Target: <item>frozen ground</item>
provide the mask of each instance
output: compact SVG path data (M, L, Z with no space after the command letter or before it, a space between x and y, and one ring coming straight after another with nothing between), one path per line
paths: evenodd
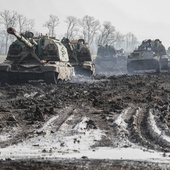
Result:
M69 83L63 83L56 85L48 85L41 83L0 86L0 93L0 163L2 169L12 168L19 169L170 169L170 133L169 129L170 125L169 99L170 89L170 74L163 73L158 75L151 74L147 75L136 75L132 76L124 75L119 76L103 77L92 80L80 80L76 79Z

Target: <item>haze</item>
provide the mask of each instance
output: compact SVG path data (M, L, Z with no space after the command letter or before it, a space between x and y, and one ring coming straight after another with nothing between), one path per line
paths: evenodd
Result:
M7 10L13 11L17 11L25 16L29 19L35 19L35 30L43 33L47 33L47 28L43 27L43 24L49 19L49 15L52 14L58 16L60 20L60 23L56 30L58 36L66 32L66 23L64 22L67 16L74 16L78 18L81 18L86 15L92 16L97 19L102 23L104 21L110 21L115 26L116 30L124 34L131 32L137 37L139 41L146 39L155 39L159 38L165 46L166 48L170 46L170 23L168 20L170 15L169 4L168 0L113 0L51 0L16 0L0 0L0 11Z

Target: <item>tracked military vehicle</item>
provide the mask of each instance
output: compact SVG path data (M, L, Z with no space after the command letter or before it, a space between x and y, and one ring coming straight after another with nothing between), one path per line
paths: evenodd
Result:
M68 51L69 57L69 61L74 68L76 76L77 75L89 76L90 77L95 75L95 68L90 51L85 42L84 39L74 40L70 41L68 38L63 38L61 42L64 44Z
M96 72L101 73L108 73L110 72L124 70L124 69L126 65L126 58L127 58L123 50L124 49L117 50L112 46L107 45L103 46L101 45L98 47L96 59L95 60Z
M164 47L159 39L154 40L150 40L144 40L141 45L128 56L127 61L127 69L128 73L133 73L139 71L150 71L152 70L158 73L162 70L167 70L168 68L168 57L166 53L165 47Z
M8 33L13 35L18 39L10 45L6 60L0 65L0 80L1 84L9 83L10 84L16 83L25 82L36 80L41 80L47 83L57 83L58 80L70 80L74 73L74 69L69 62L69 58L68 55L67 50L63 44L58 40L53 37L44 36L40 36L36 38L33 37L33 33L29 32L25 32L25 34L19 34L11 27L7 29Z

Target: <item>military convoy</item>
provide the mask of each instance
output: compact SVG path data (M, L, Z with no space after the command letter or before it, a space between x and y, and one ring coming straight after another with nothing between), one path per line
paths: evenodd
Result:
M62 40L62 43L54 37L44 36L42 35L38 37L34 37L34 34L31 32L27 32L20 34L15 31L15 29L10 27L7 30L8 33L13 35L18 39L10 45L6 60L0 64L0 80L1 84L9 83L8 84L41 80L48 84L52 83L56 83L60 80L70 80L75 74L75 70L81 70L86 72L90 76L95 74L95 69L91 59L91 55L89 49L79 40L77 44L75 44L74 48L71 52ZM75 61L72 60L74 57Z
M120 72L131 74L142 72L154 71L158 73L162 71L167 71L169 67L169 58L167 54L167 52L161 41L158 39L152 40L148 39L143 41L141 45L131 53L128 55L124 53L122 49L121 50L117 50L112 46L107 46L109 45L103 46L99 46L98 49L96 58L94 62L95 64L96 69L96 73L105 72L117 73L114 71L118 70Z
M96 72L104 71L108 71L112 72L116 68L120 69L120 65L125 69L127 68L127 73L133 73L137 71L154 70L157 72L168 69L168 57L165 48L159 39L153 40L144 40L140 46L135 50L131 53L127 57L122 49L117 51L113 46L99 46L97 53L97 56L93 64L92 56L89 49L87 45L83 39L75 40L70 41L68 38L64 38L60 41L54 37L50 37L46 35L42 35L35 38L33 32L27 32L20 34L15 31L15 29L10 27L7 30L8 33L14 35L17 39L10 45L8 53L5 61L0 64L0 83L3 84L7 83L10 84L33 81L35 80L42 81L46 82L48 84L52 83L54 84L61 80L71 80L75 74L81 75L85 75L90 77L95 75Z
M127 61L127 69L128 73L132 74L138 71L152 71L152 70L158 73L162 70L167 70L168 68L168 57L165 48L159 39L153 40L147 39L149 40L144 40L141 45L128 56Z

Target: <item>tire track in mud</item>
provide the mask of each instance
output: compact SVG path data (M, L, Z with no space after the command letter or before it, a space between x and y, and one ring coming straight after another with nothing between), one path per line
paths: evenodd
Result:
M38 157L46 155L58 156L62 154L66 154L71 153L75 154L80 153L85 150L92 150L104 147L110 147L114 149L139 149L150 152L150 149L157 151L163 151L164 153L170 151L170 112L169 105L170 101L169 97L170 93L170 76L155 76L151 75L137 76L126 76L117 77L114 76L109 78L98 79L93 83L68 83L60 85L39 86L25 85L21 87L10 86L2 90L0 112L1 126L4 125L0 134L3 137L4 132L12 133L12 138L0 142L1 147L10 146L4 149L14 149L15 157L18 150L18 157L24 151L24 147L28 147L28 151ZM11 127L15 127L14 125L9 125L5 124L8 119L13 114L18 122L16 129L17 134L15 134ZM39 111L43 119L37 118ZM95 136L100 130L99 139ZM166 153L165 159L169 157L169 153Z
M24 126L22 125L20 125L15 122L15 126L7 133L8 135L5 140L1 141L0 142L1 149L2 148L15 144L16 144L25 140L29 138L33 138L38 135L38 136L50 133L59 129L62 124L68 119L73 112L74 109L72 107L68 107L70 108L58 110L58 114L51 117L49 120L45 121L44 125L42 125L42 127L38 129L32 128L31 130L27 129L24 130ZM4 133L0 135L4 137L5 132L2 132ZM12 130L13 129L15 130Z
M55 131L55 132L59 130L62 125L63 124L64 124L69 117L73 114L74 110L74 108L70 107L63 109L57 111L58 114L49 119L49 120L43 125L44 126L37 131Z
M114 122L114 128L116 124L116 126L123 130L123 133L127 133L126 131L128 131L128 139L131 143L135 143L134 144L147 149L151 149L165 152L169 152L170 150L170 135L168 127L166 128L162 128L162 127L158 121L154 112L152 108L138 107L132 106L132 107L125 109L121 114Z
M168 136L165 134L165 130L160 128L157 123L152 109L149 109L147 113L147 120L148 134L152 140L153 141L155 142L152 142L158 146L160 146L163 151L170 151L170 136Z
M38 133L43 134L43 133L47 134L51 133L55 133L56 135L63 136L63 137L71 134L71 132L77 124L81 122L83 116L81 114L77 114L79 113L79 110L74 108L75 107L67 107L69 108L62 109L57 111L58 113L59 114L54 116L46 122L43 126L43 127L38 130Z
M89 116L85 114L84 110L83 110L79 108L72 107L68 107L63 109L58 110L58 115L53 115L50 119L46 121L42 127L36 130L36 135L31 138L27 139L22 142L21 142L16 145L12 147L15 148L20 148L20 152L24 147L29 148L30 151L25 154L29 154L29 152L33 152L35 157L38 153L49 154L53 154L57 153L62 154L71 152L72 153L77 153L83 150L85 150L89 149L94 145L96 141L101 139L102 134L101 130L96 128ZM19 152L16 153L19 157L22 154Z

